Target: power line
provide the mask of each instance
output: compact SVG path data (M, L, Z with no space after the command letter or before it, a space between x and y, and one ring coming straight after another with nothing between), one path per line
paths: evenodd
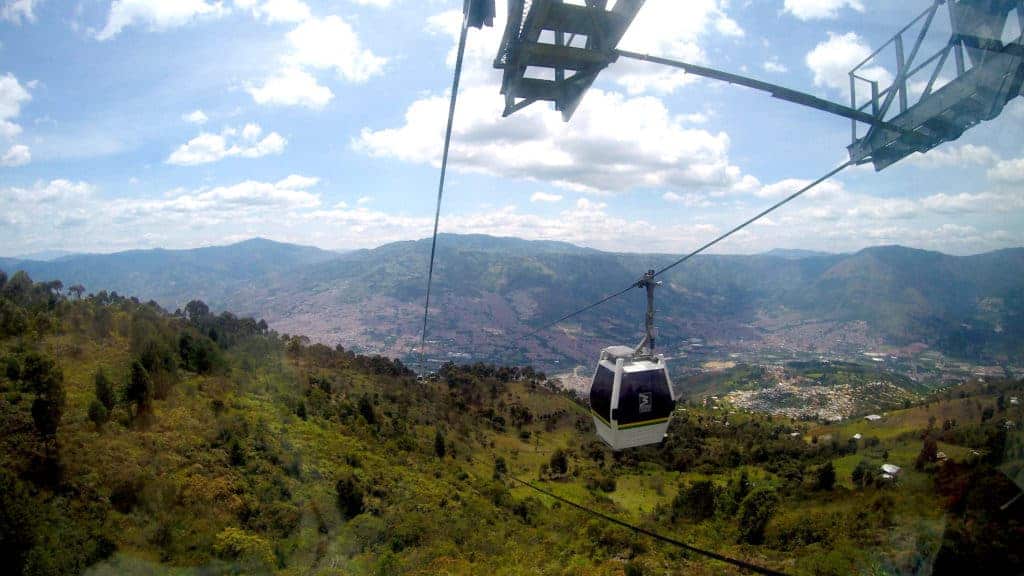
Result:
M659 541L738 567L760 574L771 576L786 576L785 573L756 565L742 560L736 559L711 551L698 548L680 541L629 523L595 510L588 508L514 476L508 476L514 481L590 515L619 526L647 536Z
M433 273L434 269L440 215L446 176L454 118L468 32L470 13L470 0L465 0L463 10L464 17L461 29L453 80L443 152L438 190L430 256L429 262L420 350L420 370L423 370L429 308Z
M659 276L709 249L814 188L838 174L854 163L848 160L775 204L695 250L657 271L655 277ZM635 287L636 282L619 291L608 295L598 301L563 316L540 327L523 336L516 338L505 350L509 350L517 343L537 335L545 330L590 310L627 293Z

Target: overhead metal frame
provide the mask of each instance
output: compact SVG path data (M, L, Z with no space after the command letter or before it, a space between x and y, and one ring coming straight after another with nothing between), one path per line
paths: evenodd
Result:
M856 120L851 123L852 142L849 148L850 159L859 164L870 162L879 171L915 152L926 152L942 143L958 139L966 130L982 122L997 117L1008 102L1021 94L1021 84L1024 79L1024 34L1005 43L1001 40L1010 14L1016 9L1019 30L1024 30L1024 0L936 0L931 6L850 71L850 106L872 117L867 133L860 138ZM895 65L892 84L884 88L867 71L884 64L883 59ZM945 33L935 25L944 6L948 13L951 32L948 37L935 38ZM954 77L936 89L952 53L955 62ZM926 43L937 39L945 40L942 48L924 58L920 54ZM914 78L927 78L919 92L912 89ZM907 54L907 37L916 34ZM865 84L870 96L864 98Z
M602 70L617 59L615 49L645 0L618 0L611 10L607 10L608 0L586 0L585 5L567 4L560 0L509 0L506 28L494 67L504 70L501 92L505 97L505 117L537 101L551 101L566 121L570 119L583 96ZM532 72L544 70L547 77L529 76Z
M585 5L568 4L563 0L509 0L508 20L495 67L504 70L501 92L505 97L505 117L537 101L551 101L567 122L600 72L620 56L675 67L692 74L768 92L774 97L850 119L852 140L848 149L852 163L872 163L878 171L913 153L927 151L944 142L957 139L968 128L997 116L1009 100L1021 94L1024 77L1024 35L1004 44L1001 38L1010 13L1016 9L1020 29L1024 31L1024 0L938 0L850 72L850 106L846 106L776 84L671 59L619 50L617 46L645 0L620 0L608 11L608 0L585 0ZM948 10L952 31L950 38L941 38L944 47L927 57L920 57L923 46L936 40L936 18L944 6ZM891 85L883 88L867 72L891 49L896 72ZM956 61L955 78L938 87L951 53ZM914 91L912 80L927 74L923 90ZM860 137L858 123L868 126L866 134ZM905 38L915 31L917 35L911 43ZM865 84L870 96L863 96Z

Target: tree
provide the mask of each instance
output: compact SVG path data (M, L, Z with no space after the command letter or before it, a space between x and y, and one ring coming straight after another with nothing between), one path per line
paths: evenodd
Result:
M434 443L434 448L435 454L438 458L444 460L446 453L446 442L445 437L443 433L440 429L437 429L435 434Z
M763 488L759 488L749 493L740 505L738 526L739 530L739 541L750 544L761 544L764 540L765 529L776 509L779 500L773 491Z
M862 459L853 470L851 474L851 479L854 485L862 488L874 483L874 468L869 461Z
M501 480L507 475L508 471L507 464L504 458L499 455L494 462L493 479L496 480Z
M85 291L85 287L81 284L75 284L68 288L68 292L76 297L76 299L81 299L82 295Z
M568 459L564 449L558 448L552 455L550 461L550 469L554 474L563 475L567 473L568 469Z
M372 425L376 423L376 419L373 406L369 396L365 394L359 398L358 407L359 412L364 418L368 424Z
M60 423L65 402L65 393L63 383L63 374L52 360L37 353L31 353L26 356L21 376L23 380L36 395L31 408L34 423L39 433L45 437L51 437L55 435Z
M825 464L817 468L815 475L815 488L819 490L830 491L834 488L836 480L836 475L833 463L830 461Z
M56 435L62 416L62 406L53 401L49 398L40 396L34 400L31 407L31 411L34 423L39 434L45 437L52 437Z
M101 403L108 413L113 409L116 403L116 399L113 386L102 367L97 370L94 379L94 387L96 399Z
M88 416L91 422L98 428L100 428L107 422L109 415L108 411L104 404L98 399L93 399L90 403L88 410Z
M26 557L35 544L37 537L37 526L40 522L40 511L27 486L12 473L5 469L0 469L0 557L4 557L5 573L22 574Z
M24 271L18 271L8 279L3 288L3 295L7 297L17 304L26 304L31 293L34 284L29 275Z
M687 517L699 522L714 516L716 493L713 483L708 480L701 480L681 489L673 502L672 511L673 518L682 517Z
M929 434L924 440L922 448L915 462L915 468L918 470L922 470L929 464L934 463L937 459L938 448L936 440Z
M353 476L345 476L337 481L335 486L338 509L344 519L351 519L364 511L364 494L362 489L356 480Z
M739 478L735 477L729 482L728 491L728 497L723 504L725 511L729 514L735 513L740 504L749 493L751 486L746 469L742 469Z
M136 414L139 415L149 411L153 394L153 385L149 374L145 368L139 360L134 360L131 366L130 377L128 385L125 392L126 400L136 405Z
M192 300L185 306L185 313L190 321L195 322L210 315L210 309L202 300Z
M12 356L6 357L5 366L5 375L7 379L13 382L19 380L21 376L21 366L16 357Z

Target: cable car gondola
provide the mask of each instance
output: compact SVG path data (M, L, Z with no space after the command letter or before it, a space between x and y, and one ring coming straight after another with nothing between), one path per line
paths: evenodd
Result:
M652 269L635 285L647 290L646 336L636 349L625 346L611 346L602 350L590 391L590 406L598 436L614 450L618 450L660 443L665 437L676 402L666 363L662 358L654 354L654 288L661 283L654 280L655 273Z

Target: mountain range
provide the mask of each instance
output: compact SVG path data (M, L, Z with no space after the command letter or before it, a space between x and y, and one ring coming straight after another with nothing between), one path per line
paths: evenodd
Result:
M881 246L841 255L789 249L748 256L702 255L664 274L657 296L659 350L671 352L693 337L724 346L768 342L819 351L833 340L846 342L855 335L862 347L926 345L953 357L977 361L1011 363L1024 356L1024 249L1010 249L970 256L955 256L897 246ZM277 331L309 336L312 340L401 357L414 357L419 342L429 240L399 242L341 254L309 247L255 239L231 245L187 250L140 250L102 255L67 255L52 261L0 259L0 270L25 270L36 280L60 279L66 286L82 283L88 291L110 290L154 300L171 311L198 297L215 309L262 317ZM609 253L564 243L483 236L442 235L439 239L427 354L437 361L445 357L511 362L526 361L549 367L573 362L587 364L601 346L638 343L643 325L644 297L639 289L531 338L525 338L533 329L632 284L649 268L659 269L675 260L674 255Z

